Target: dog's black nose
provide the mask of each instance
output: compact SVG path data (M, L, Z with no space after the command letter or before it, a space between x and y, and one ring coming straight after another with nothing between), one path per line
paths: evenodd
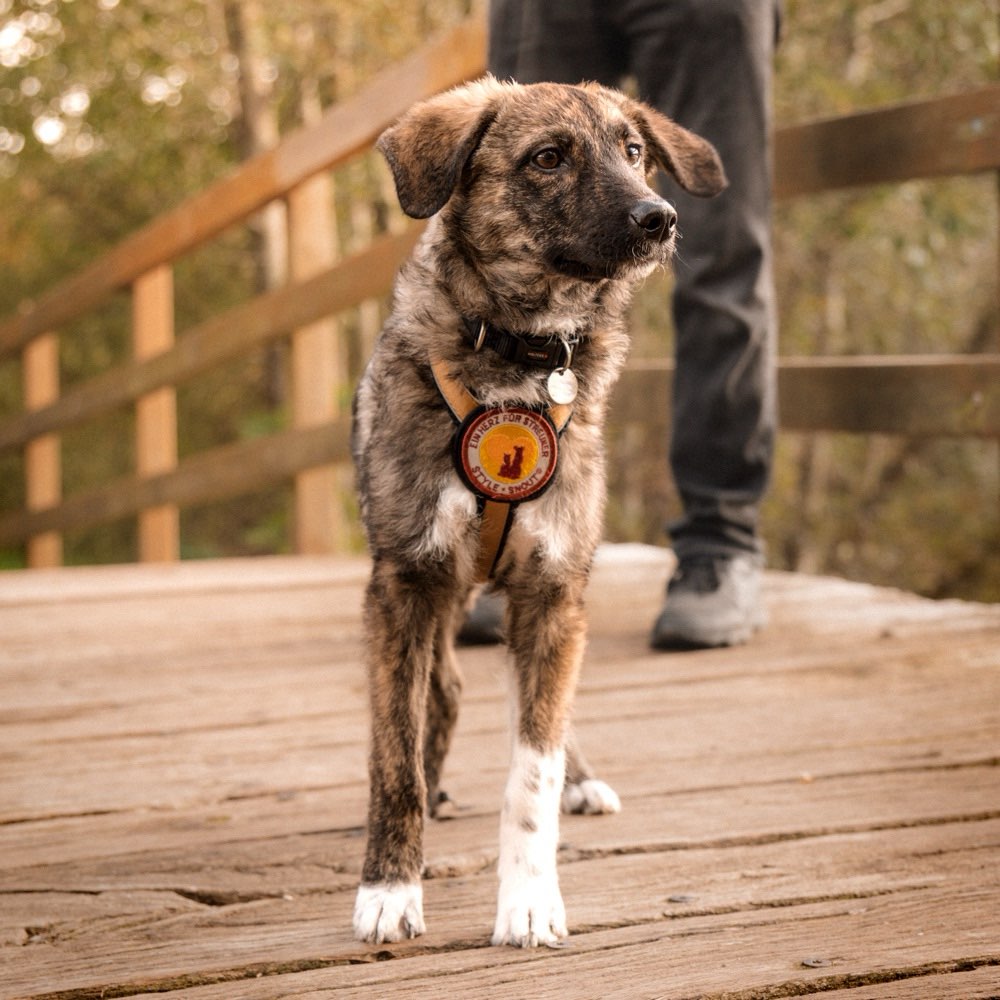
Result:
M630 222L639 235L658 242L664 242L672 236L676 227L677 219L677 212L668 202L661 200L644 200L635 205L630 214Z

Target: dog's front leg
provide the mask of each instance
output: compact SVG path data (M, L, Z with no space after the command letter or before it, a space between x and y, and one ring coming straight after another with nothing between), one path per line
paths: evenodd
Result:
M366 596L365 617L368 644L371 710L370 797L366 856L354 911L354 931L359 940L376 943L397 941L423 934L421 871L423 862L423 828L426 797L423 757L426 708L442 582L429 579L426 574L376 558Z
M565 742L569 712L584 648L585 628L581 599L577 589L556 585L541 593L533 587L511 588L510 643L514 655L515 699L512 762L501 815L498 873L500 884L493 943L530 947L542 944L555 947L568 933L556 868L560 803L566 767Z

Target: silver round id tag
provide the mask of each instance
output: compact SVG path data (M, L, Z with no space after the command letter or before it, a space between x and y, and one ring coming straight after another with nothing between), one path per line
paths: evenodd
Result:
M570 404L576 399L578 392L578 380L572 369L566 368L560 368L552 371L548 377L547 384L548 394L554 403L562 405Z

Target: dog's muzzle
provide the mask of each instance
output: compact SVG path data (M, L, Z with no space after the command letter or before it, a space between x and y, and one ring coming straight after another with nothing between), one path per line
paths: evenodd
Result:
M633 236L659 243L669 240L675 234L677 223L677 212L670 203L661 198L639 201L629 214L628 224Z
M672 251L677 228L678 215L673 205L651 193L647 196L620 208L613 226L597 225L582 232L579 242L555 247L549 254L550 266L565 276L591 282L623 277L631 271L665 263Z

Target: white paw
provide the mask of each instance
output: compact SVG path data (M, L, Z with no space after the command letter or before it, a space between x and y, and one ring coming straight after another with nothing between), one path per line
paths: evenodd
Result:
M603 781L596 779L586 779L578 784L565 784L561 799L561 809L566 814L585 814L592 815L617 813L621 811L621 802L616 792Z
M516 947L559 946L562 939L568 936L564 905L554 872L551 876L515 877L503 880L500 888L496 921L492 941L493 945L511 945Z
M422 885L418 883L406 883L363 885L359 887L354 910L353 922L355 934L358 940L373 943L396 942L424 934L425 928L422 912Z

